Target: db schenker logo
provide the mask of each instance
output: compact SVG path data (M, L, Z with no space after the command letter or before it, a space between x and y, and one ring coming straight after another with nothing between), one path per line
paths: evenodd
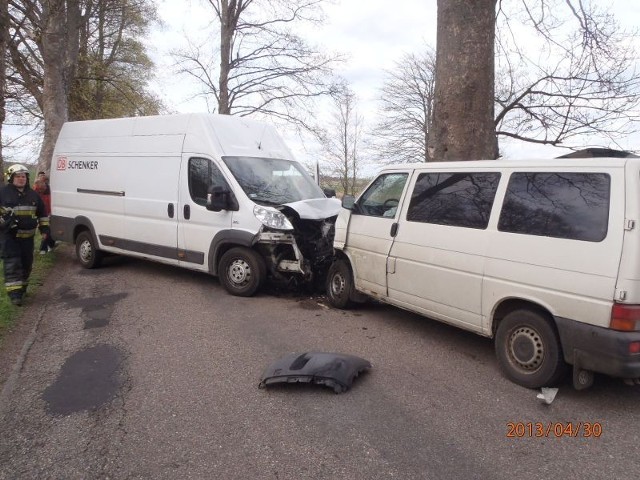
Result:
M57 170L66 170L67 166L67 157L58 157L57 162Z

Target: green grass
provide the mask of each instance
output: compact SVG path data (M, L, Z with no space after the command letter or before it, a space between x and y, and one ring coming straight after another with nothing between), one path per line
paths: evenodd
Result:
M55 251L44 255L39 255L40 235L37 234L34 242L35 246L34 263L32 273L30 277L28 291L22 307L17 307L12 305L5 291L4 285L3 263L0 259L0 277L1 281L0 288L2 291L0 293L0 344L1 344L8 329L12 327L19 318L23 308L29 304L34 293L42 284L47 275L54 265L56 255Z

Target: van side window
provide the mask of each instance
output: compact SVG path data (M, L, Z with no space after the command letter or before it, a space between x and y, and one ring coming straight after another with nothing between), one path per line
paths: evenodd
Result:
M608 224L610 185L610 176L603 173L533 173L513 173L510 178L498 226L499 231L597 242L606 238Z
M486 229L488 224L491 211L500 177L500 173L490 173L479 172L475 173L423 173L418 176L411 199L407 215L407 221L420 222L479 229Z
M407 173L392 173L379 176L358 200L358 213L364 215L369 216L393 218L396 214L397 209L408 175Z
M189 191L192 199L196 204L204 206L206 205L208 191L211 186L220 186L227 190L231 190L228 185L221 172L214 163L210 160L202 158L189 158L188 175Z

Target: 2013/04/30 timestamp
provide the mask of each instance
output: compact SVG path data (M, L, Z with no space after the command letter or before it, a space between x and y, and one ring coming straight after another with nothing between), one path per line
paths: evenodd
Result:
M554 438L567 437L598 438L603 434L603 428L601 422L507 422L507 427L506 438L513 438L534 437L541 438L556 437Z

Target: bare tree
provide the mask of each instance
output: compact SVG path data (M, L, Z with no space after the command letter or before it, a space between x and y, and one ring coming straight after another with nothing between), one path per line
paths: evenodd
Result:
M218 113L244 116L259 113L280 119L308 129L312 129L313 100L321 96L331 94L336 90L331 77L332 69L341 58L336 55L323 54L307 44L293 29L297 25L318 25L322 20L321 0L207 0L213 10L219 29L218 49L213 50L192 44L188 50L174 53L180 67L181 72L196 79L202 87L202 94L206 96L213 95L216 100Z
M443 161L485 158L497 158L498 152L494 121L494 48L496 0L438 0L436 69L434 115L430 144L434 149L433 157Z
M376 156L379 162L384 164L423 161L431 161L427 146L430 127L432 121L435 81L435 53L430 47L420 54L407 54L395 64L394 68L386 72L386 79L381 90L381 119L372 132L376 146Z
M628 38L611 15L599 9L595 2L580 0L523 0L507 5L501 5L499 12L498 35L496 43L498 64L496 97L497 111L495 122L498 135L540 144L571 146L571 142L579 143L586 135L607 138L612 141L630 132L640 101L640 80L634 67L636 54L629 45ZM524 35L536 38L535 48L526 48L521 40Z
M333 108L330 120L326 129L318 135L326 160L330 167L332 175L339 178L341 188L344 194L355 195L361 159L360 154L363 125L363 117L357 113L357 96L344 84L341 90L333 95Z
M634 67L636 54L629 45L628 38L611 16L598 10L593 3L564 0L520 0L500 3L497 14L499 27L496 41L495 134L499 138L513 138L534 143L581 148L585 138L606 138L610 142L630 132L636 124L640 95L640 79ZM410 139L416 144L422 141L424 129L410 118L401 118L403 110L423 108L424 98L413 97L414 84L423 80L425 73L406 60L397 64L393 76L389 76L383 99L386 129L375 133L389 143L379 148L392 163L415 157L413 144L400 142ZM476 127L474 118L459 119L466 125L459 138L465 143ZM449 75L474 76L478 71L474 62L467 73L450 71ZM471 94L462 94L458 101L465 110ZM426 59L421 69L429 72L430 64ZM394 149L411 154L393 156ZM481 153L477 153L470 158L482 158ZM448 121L452 111L445 110ZM523 43L523 38L536 40ZM473 151L474 143L467 146ZM401 128L393 129L400 122ZM424 141L421 146L426 150Z

